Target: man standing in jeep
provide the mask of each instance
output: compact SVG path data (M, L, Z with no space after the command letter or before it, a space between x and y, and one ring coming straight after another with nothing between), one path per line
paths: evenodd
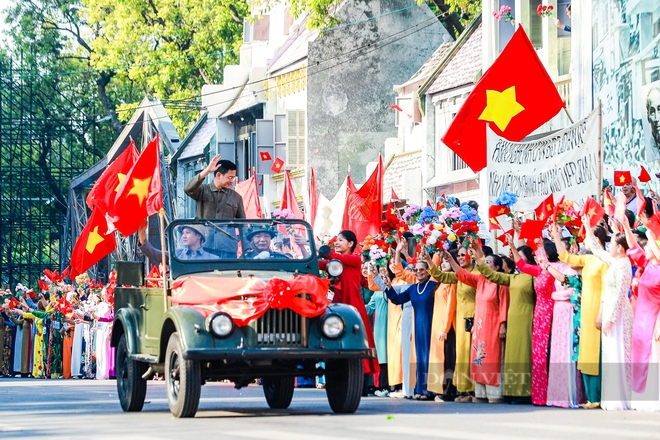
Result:
M236 165L228 160L221 160L219 153L210 162L207 167L194 177L185 185L184 190L187 195L196 201L196 217L208 219L239 219L246 218L242 197L235 191L231 187L236 178ZM226 234L216 231L209 234L208 241L215 254L224 259L236 258L238 239L234 238L235 232L228 228ZM205 177L212 173L216 173L211 184L204 183Z

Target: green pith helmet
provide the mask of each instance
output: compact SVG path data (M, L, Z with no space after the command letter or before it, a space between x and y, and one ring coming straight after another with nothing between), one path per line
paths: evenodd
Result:
M254 235L258 233L262 233L264 232L269 234L273 239L278 233L271 227L264 225L253 225L248 228L245 236L248 241L251 241Z

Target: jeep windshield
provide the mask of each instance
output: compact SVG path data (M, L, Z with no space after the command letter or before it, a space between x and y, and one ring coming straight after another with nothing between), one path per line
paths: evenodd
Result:
M309 225L305 221L280 219L258 220L193 219L195 220L175 220L168 229L169 248L172 261L186 265L198 265L202 263L248 263L256 264L265 262L276 264L300 263L311 260L315 253L313 234Z

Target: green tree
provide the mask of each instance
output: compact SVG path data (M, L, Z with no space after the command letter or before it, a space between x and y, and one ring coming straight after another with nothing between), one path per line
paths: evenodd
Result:
M92 30L93 36L89 45L91 66L112 76L114 81L129 85L143 94L160 97L168 106L168 112L179 131L183 133L187 124L197 114L199 93L202 85L223 82L223 70L226 65L239 63L239 50L242 43L243 18L248 15L247 1L218 0L82 0L84 6L80 13ZM120 108L132 110L140 99L124 100ZM127 111L126 118L133 112Z

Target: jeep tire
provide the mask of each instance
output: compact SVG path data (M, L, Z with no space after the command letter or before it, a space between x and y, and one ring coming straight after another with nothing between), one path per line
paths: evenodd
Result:
M201 391L201 374L200 365L198 361L184 359L178 333L174 332L170 336L167 347L165 358L165 371L166 389L169 407L172 414L178 418L185 418L194 417L197 411L199 403Z
M264 377L262 380L262 386L266 400L270 408L277 409L284 409L288 408L292 400L294 389L295 377Z
M331 409L336 413L354 413L358 408L362 395L364 379L364 364L362 359L336 359L326 361L326 392Z
M126 341L126 336L122 334L117 347L115 360L116 366L116 380L119 399L123 411L128 412L139 412L143 407L146 395L147 381L141 377L147 370L147 364L129 359Z

